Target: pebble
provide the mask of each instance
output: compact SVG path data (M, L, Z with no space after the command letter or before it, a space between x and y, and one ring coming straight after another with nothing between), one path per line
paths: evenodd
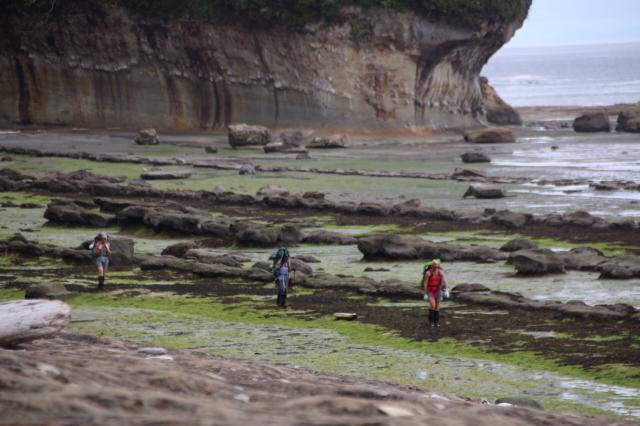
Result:
M250 401L250 396L249 396L245 394L239 394L233 397L235 398L233 399L237 400L247 403Z
M381 413L387 415L391 417L404 417L413 416L414 414L413 412L403 407L398 406L389 404L380 404L376 407Z
M163 355L167 354L167 350L163 348L159 347L144 347L138 349L137 352L140 353L148 355Z
M148 360L159 360L172 361L174 360L173 356L169 355L160 355L158 356L149 356L145 358Z

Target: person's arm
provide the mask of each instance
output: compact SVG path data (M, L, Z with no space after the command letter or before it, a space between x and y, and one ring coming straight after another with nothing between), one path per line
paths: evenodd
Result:
M449 288L449 286L448 281L444 272L445 271L441 271L442 275L442 280L444 284L444 287L447 291Z
M99 242L95 244L94 243L93 250L93 255L96 256L100 253L100 247L101 243Z
M105 247L106 247L109 258L110 257L112 256L112 251L109 243L106 243Z

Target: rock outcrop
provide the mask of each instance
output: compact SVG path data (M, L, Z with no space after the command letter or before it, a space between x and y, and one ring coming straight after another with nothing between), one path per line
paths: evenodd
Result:
M485 121L484 103L478 73L493 54L510 39L523 22L532 1L521 0L510 15L501 16L487 4L468 12L475 24L407 9L343 7L337 20L307 23L301 31L282 25L244 25L222 13L216 23L195 19L162 20L135 14L113 3L90 0L54 8L54 13L39 15L15 12L4 15L0 29L0 121L20 123L197 129L222 128L235 123L270 125L327 125L354 128L421 126L433 127L472 126Z
M464 140L467 142L479 144L506 143L511 143L515 142L515 137L511 129L504 127L496 127L494 128L486 128L466 131L464 134Z
M617 120L616 131L621 132L640 133L640 111L624 111L619 113Z
M64 303L59 301L33 300L14 301L0 302L0 346L14 346L18 344L52 336L56 334L70 322L70 307Z
M489 83L488 79L485 77L480 77L480 83L482 92L485 102L485 106L487 121L493 124L500 125L514 125L519 126L523 124L522 119L517 111L503 100Z
M577 132L585 132L589 133L596 132L610 132L611 128L608 115L603 112L597 112L593 113L586 113L580 116L575 119L573 125L573 129Z

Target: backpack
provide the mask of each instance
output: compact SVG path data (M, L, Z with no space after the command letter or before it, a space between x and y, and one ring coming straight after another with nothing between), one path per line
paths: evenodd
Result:
M95 246L95 245L99 239L99 235L101 234L99 234L95 236L93 240L89 246L88 251L88 257L91 259L95 258L94 257L93 249ZM109 245L110 241L110 238L108 234L107 235L107 242Z
M280 260L286 256L289 258L290 257L288 248L284 247L279 247L274 257L274 258L272 266L272 270L274 274L275 277L277 274L276 266Z

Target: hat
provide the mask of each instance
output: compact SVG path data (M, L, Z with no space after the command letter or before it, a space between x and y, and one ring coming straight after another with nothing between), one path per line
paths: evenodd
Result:
M439 266L441 262L440 259L434 259L430 262L433 263L434 263Z

